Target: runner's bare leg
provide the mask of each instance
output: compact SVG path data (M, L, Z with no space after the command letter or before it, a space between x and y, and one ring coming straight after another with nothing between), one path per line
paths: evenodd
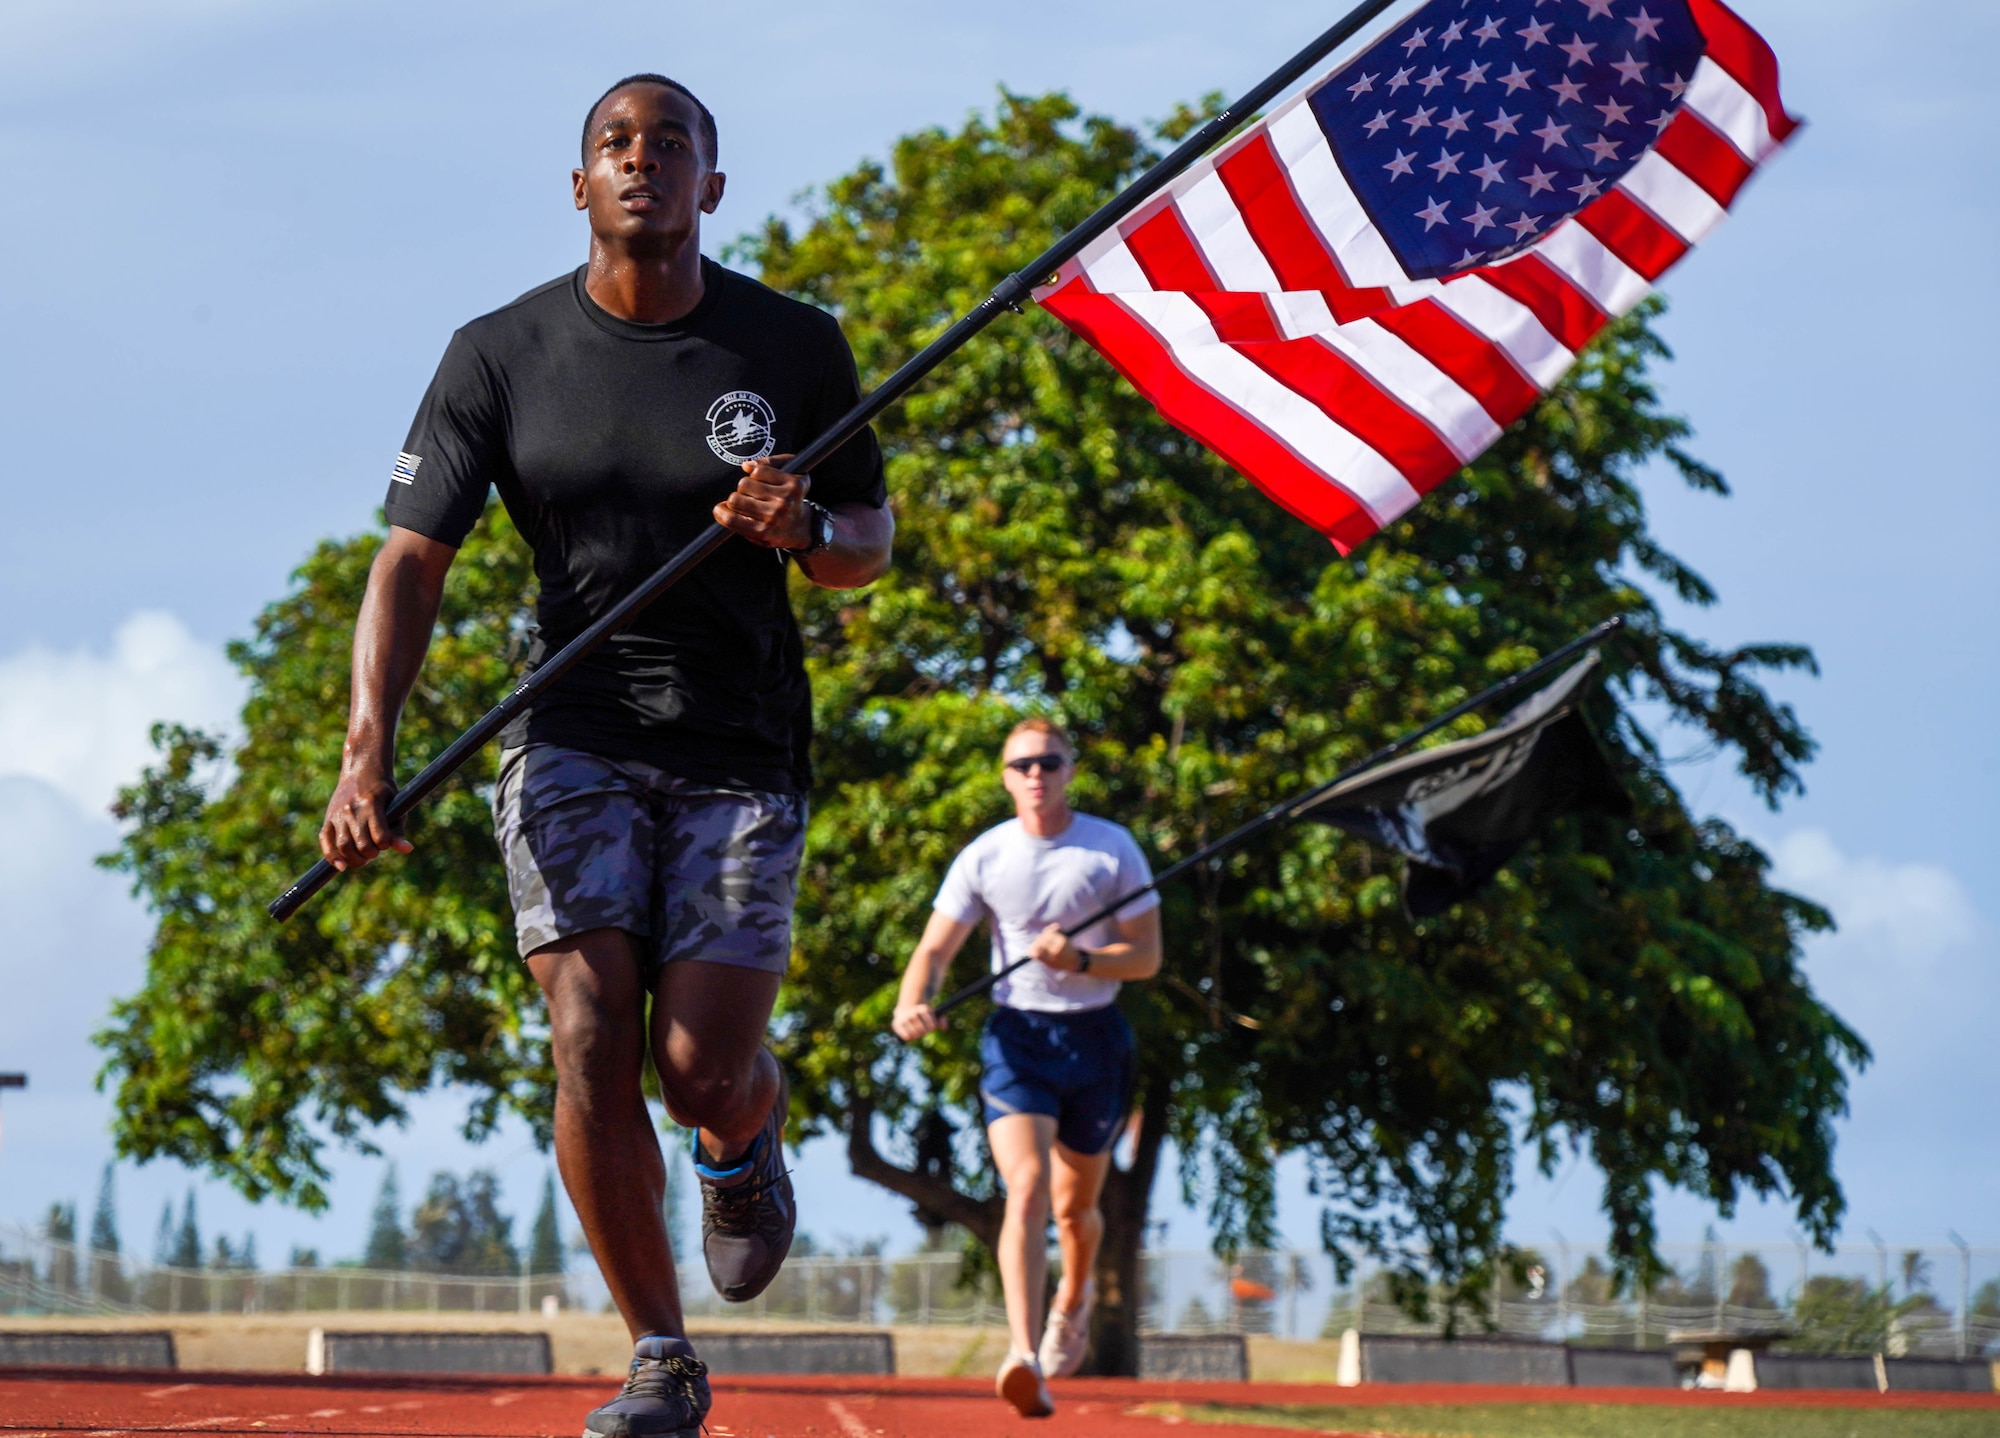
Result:
M777 1069L762 1045L781 976L734 966L687 961L667 964L656 988L652 1034L647 1033L638 943L624 930L598 928L535 950L527 962L548 1000L557 1077L556 1152L563 1183L615 1302L634 1339L647 1334L685 1336L684 1321L664 1217L665 1169L655 1122L642 1090L643 1053L650 1036L671 1115L684 1126L699 1126L710 1145L721 1139L735 1156L755 1137L777 1093Z
M1057 1141L1052 1150L1051 1197L1063 1269L1054 1301L1059 1312L1072 1313L1082 1304L1085 1284L1092 1272L1104 1233L1104 1221L1099 1202L1111 1163L1113 1146L1096 1155L1080 1154Z
M1043 1320L1043 1301L1047 1271L1046 1233L1050 1210L1051 1153L1057 1127L1055 1118L1038 1114L1010 1114L988 1125L989 1144L1005 1189L1006 1203L996 1257L1001 1278L1013 1352L1031 1357L1037 1353Z
M595 929L557 942L531 953L527 962L547 998L557 1079L555 1134L557 1162L565 1187L613 1298L634 1339L651 1333L683 1338L685 1330L663 1211L665 1169L654 1119L646 1104L641 1081L646 1033L639 951L631 934L617 929Z

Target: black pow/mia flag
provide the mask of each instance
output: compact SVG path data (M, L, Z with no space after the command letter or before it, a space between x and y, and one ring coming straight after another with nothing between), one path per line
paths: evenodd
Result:
M1398 758L1344 782L1298 816L1327 823L1402 853L1409 860L1403 890L1408 911L1416 919L1436 915L1483 887L1548 818L1564 812L1587 811L1622 816L1630 812L1630 800L1576 707L1595 675L1599 657L1593 652L1549 686L1508 713L1498 726L1479 736Z

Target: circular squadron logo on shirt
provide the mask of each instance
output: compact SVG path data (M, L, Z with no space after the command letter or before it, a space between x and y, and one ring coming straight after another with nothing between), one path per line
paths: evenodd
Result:
M772 406L758 394L748 391L732 391L718 398L709 409L706 416L710 429L707 444L718 457L729 463L764 460L773 452L775 416Z

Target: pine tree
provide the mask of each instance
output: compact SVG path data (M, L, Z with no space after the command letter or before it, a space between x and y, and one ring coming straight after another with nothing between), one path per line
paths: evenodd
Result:
M396 1169L392 1162L386 1171L374 1210L369 1236L362 1260L363 1268L377 1270L401 1270L408 1265L408 1246L400 1215L400 1200Z
M117 1255L120 1251L120 1243L117 1231L115 1209L115 1163L107 1162L104 1169L90 1235L90 1247L101 1254Z
M565 1267L558 1218L554 1177L552 1173L546 1176L542 1200L532 1228L528 1272L535 1276L561 1274Z
M156 1234L153 1257L155 1266L171 1266L173 1257L175 1241L172 1203L168 1200L164 1202Z
M115 1201L115 1162L107 1162L102 1178L90 1235L90 1266L92 1291L101 1299L122 1303L129 1301L131 1294L119 1257L121 1247L116 1224Z
M190 1188L186 1197L168 1261L172 1267L195 1269L202 1267L202 1246L196 1218L196 1200L194 1190Z
M50 1245L46 1283L59 1293L74 1293L79 1289L76 1247L76 1210L74 1204L55 1203L51 1205L44 1222L44 1235Z

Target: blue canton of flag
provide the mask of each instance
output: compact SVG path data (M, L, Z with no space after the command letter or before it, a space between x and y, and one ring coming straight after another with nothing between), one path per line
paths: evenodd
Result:
M1520 252L1622 178L1671 123L1705 47L1685 0L1434 0L1309 96L1309 104L1356 196L1411 278L1434 278Z

